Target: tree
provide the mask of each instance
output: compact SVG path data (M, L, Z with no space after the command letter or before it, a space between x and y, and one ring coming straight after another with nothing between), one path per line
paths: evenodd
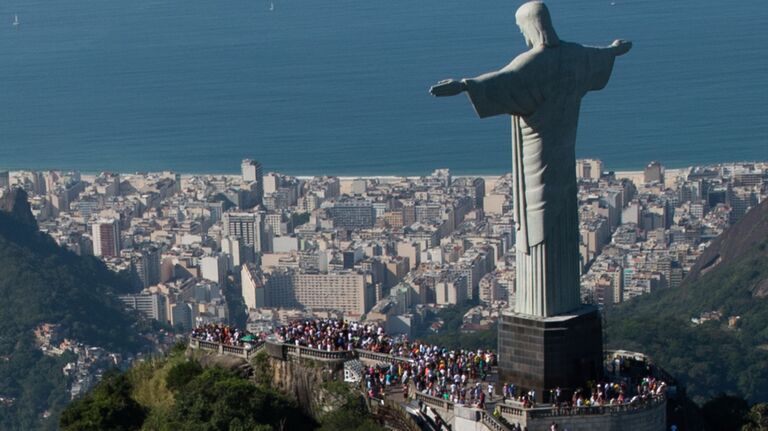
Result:
M199 363L195 361L183 361L173 366L168 372L166 379L166 387L172 391L177 391L181 389L196 377L203 372L203 370Z
M320 431L350 430L351 431L376 431L383 430L372 418L363 398L359 394L355 394L346 384L338 381L323 383L325 389L340 400L341 406L324 415L321 421Z
M146 410L130 397L131 386L125 374L117 372L108 372L91 393L71 404L62 414L60 421L61 428L66 431L106 430L125 431L140 429L146 416Z
M741 429L744 431L768 431L768 403L759 403L761 404L756 404L750 409L745 418L746 423Z
M204 371L184 386L184 390L177 393L174 406L167 419L173 428L188 430L250 430L265 426L278 429L283 428L287 430L313 430L313 421L301 413L296 404L270 388L257 386L229 371L218 368L212 368Z

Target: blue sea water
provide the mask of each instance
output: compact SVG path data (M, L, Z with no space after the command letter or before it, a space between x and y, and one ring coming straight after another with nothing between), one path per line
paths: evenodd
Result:
M510 170L509 119L477 119L466 97L435 100L426 91L433 82L448 77L469 77L501 67L525 48L513 18L520 1L396 0L275 0L273 9L269 0L6 0L0 3L0 167L130 171L173 169L182 172L236 172L243 157L260 159L267 169L293 174L423 174L442 166L459 173L496 174ZM607 89L584 98L577 145L577 156L602 158L609 169L636 169L655 158L669 166L768 158L768 3L764 0L614 0L550 0L549 4L560 38L587 44L608 44L615 38L631 39L635 45L631 53L619 59ZM11 24L17 13L21 25Z

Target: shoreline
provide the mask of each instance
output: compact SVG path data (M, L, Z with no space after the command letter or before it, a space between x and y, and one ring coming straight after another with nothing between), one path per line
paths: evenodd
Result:
M95 177L104 172L116 173L123 176L170 174L177 174L184 178L205 176L224 177L240 177L240 173L236 171L220 172L178 172L171 170L119 172L109 170L97 171L91 171L67 169L36 169L24 168L22 169L0 169L0 171L7 171L11 175L18 175L23 172L45 172L49 171L66 172L79 172L82 176ZM320 177L336 177L343 181L349 181L357 179L374 179L392 181L403 179L416 179L429 176L432 172L427 170L422 174L387 174L373 175L367 174L359 175L305 174L293 175L278 171L266 171L264 173L275 173L304 180ZM758 160L731 162L725 162L705 164L695 164L679 167L664 167L666 174L677 175L683 171L696 167L750 164L768 164L768 160ZM452 178L465 178L470 177L488 179L497 179L512 172L510 171L500 173L463 174L452 174ZM629 178L644 174L644 169L607 170L613 173L618 178ZM443 168L434 168L434 170Z

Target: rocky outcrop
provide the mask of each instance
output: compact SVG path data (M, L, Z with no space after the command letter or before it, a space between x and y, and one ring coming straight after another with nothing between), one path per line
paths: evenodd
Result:
M193 357L205 368L217 367L229 370L234 372L239 376L245 378L251 378L254 374L254 367L244 359L235 356L212 354L203 354L199 351L194 351L188 348L187 353L189 357Z
M225 355L194 349L187 349L187 356L196 360L204 367L218 367L233 371L242 377L250 379L255 384L266 384L293 398L304 412L318 421L323 415L336 409L344 404L343 395L328 389L328 383L333 382L343 381L343 362L322 362L309 359L289 359L283 360L271 357L265 354L255 356L249 361L235 356Z
M37 229L37 223L31 211L31 208L28 202L28 194L22 189L18 188L14 188L6 195L0 199L0 211L4 212L6 216L13 218L14 220L32 228Z
M766 244L768 240L768 199L751 210L738 222L725 231L722 235L713 240L707 248L697 260L692 269L685 279L683 284L687 285L699 279L703 274L721 267L726 267L739 260L745 255L762 254L768 256L768 248Z
M324 383L333 381L334 377L338 380L343 379L343 370L336 365L309 360L282 360L275 358L270 357L262 359L267 361L268 367L268 375L273 386L294 398L305 412L316 419L337 408L343 403L340 396L326 389Z

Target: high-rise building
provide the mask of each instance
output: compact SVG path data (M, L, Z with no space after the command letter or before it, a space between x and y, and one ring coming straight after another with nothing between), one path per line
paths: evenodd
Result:
M644 181L646 184L651 183L664 183L664 168L659 161L653 161L648 164L644 170Z
M375 304L375 290L373 285L366 282L366 274L351 272L346 272L322 274L302 273L291 270L278 270L267 275L265 298L270 307L299 307L320 310L338 310L350 315L359 316L366 313Z
M248 309L254 309L266 306L265 289L260 275L255 266L247 263L241 268L241 286L243 301Z
M363 200L344 199L325 206L331 219L332 219L334 228L339 228L349 230L373 228L375 221L375 211L371 202Z
M171 305L171 323L174 327L178 327L187 330L192 329L195 315L192 304L185 302L179 302Z
M32 178L33 190L37 195L42 195L46 193L46 185L45 178L42 172L35 171L31 173Z
M248 159L244 159L241 164L242 178L245 183L257 183L256 188L257 202L261 204L264 194L264 186L263 169L261 163L255 160Z
M576 171L577 179L584 180L599 180L602 172L602 161L597 159L578 159L576 162Z
M273 234L277 236L287 234L287 225L284 226L284 222L287 221L285 216L281 213L274 213L266 214L264 218L265 222L265 227L269 227Z
M217 283L220 288L226 287L228 267L228 259L222 255L215 256L207 256L202 258L200 262L201 271L201 275L203 279L209 280Z
M166 297L159 294L137 294L133 295L120 295L118 298L126 307L134 309L145 315L147 317L163 322L167 321L166 304Z
M446 188L451 186L452 182L452 175L449 169L442 168L444 169L436 169L427 180L429 182L435 183L441 186Z
M142 248L134 261L134 267L142 288L152 286L160 282L160 277L161 255L159 250L156 246L149 245Z
M275 173L269 173L264 176L264 194L276 192L281 185L281 183L279 175Z
M222 217L224 210L224 203L220 201L218 202L211 202L207 204L209 210L210 216L210 221L212 224L218 222Z
M463 274L457 273L449 273L444 275L435 285L436 304L443 305L451 304L452 305L463 304L467 299L466 293L467 291L467 279Z
M115 257L119 256L120 250L120 235L119 220L115 219L101 219L92 225L93 249L95 256L108 257Z
M389 259L384 262L384 285L388 288L396 285L404 278L410 269L410 262L408 257L397 256Z
M238 238L243 241L244 244L253 248L255 252L261 252L266 246L264 239L265 235L264 230L264 222L261 213L253 213L233 212L223 214L223 224L226 236Z
M741 188L735 188L732 193L729 194L729 202L732 210L729 216L730 222L734 224L747 213L749 209L756 207L758 203L758 198L754 191L739 187Z
M383 218L387 225L394 229L398 229L404 226L403 209L398 209L396 210L388 211L384 213Z
M228 236L221 239L221 246L222 252L228 256L230 269L240 266L245 262L253 262L255 259L253 246L246 246L241 238L232 236Z
M483 208L483 204L485 193L485 180L480 177L464 177L453 180L452 187L454 194L463 194L471 198L473 208Z
M415 221L423 223L431 221L437 221L441 220L441 216L443 208L441 204L432 202L425 202L414 206Z
M0 171L0 190L10 188L10 178L9 171Z

